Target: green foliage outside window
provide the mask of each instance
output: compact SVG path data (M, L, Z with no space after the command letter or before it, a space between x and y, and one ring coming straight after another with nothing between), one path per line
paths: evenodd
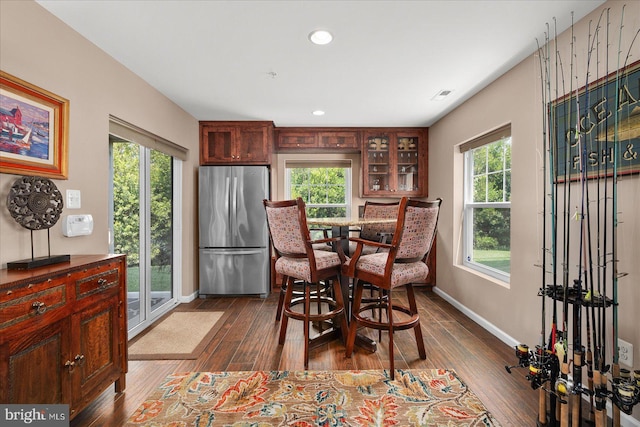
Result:
M290 190L291 198L301 197L307 206L307 216L315 218L345 217L347 212L347 198L345 180L346 182L346 170L343 168L292 168L289 170L290 174Z
M510 273L510 212L511 180L511 138L507 137L495 142L472 149L467 160L472 162L470 170L472 176L468 177L472 192L471 196L472 200L468 200L466 208L468 212L467 220L472 224L472 247L467 256L468 260L506 273Z
M511 139L507 138L473 150L473 203L499 203L510 202L511 184ZM473 217L474 231L474 248L486 250L510 250L510 209L484 208L475 208Z
M128 265L139 265L139 226L140 220L139 211L140 195L139 168L139 146L131 143L113 143L112 147L113 167L113 221L114 231L115 252L126 254Z
M132 143L112 143L113 169L113 188L114 232L115 252L127 254L128 265L139 265L140 243L140 207L140 185L139 176L140 162L139 145ZM150 173L151 199L150 213L151 243L150 253L152 266L167 266L172 262L172 157L151 149Z

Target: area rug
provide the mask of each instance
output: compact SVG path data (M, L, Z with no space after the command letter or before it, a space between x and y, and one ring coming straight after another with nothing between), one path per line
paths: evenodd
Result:
M158 323L151 327L149 331L136 338L129 344L129 360L193 359L197 359L211 339L219 329L222 323L220 319L224 313L216 311L174 311Z
M191 426L221 426L248 427L291 426L299 427L328 426L500 426L477 397L452 370L396 370L395 380L391 381L387 371L363 371L264 371L242 372L189 372L170 374L162 383L140 406L129 419L126 426L182 427Z

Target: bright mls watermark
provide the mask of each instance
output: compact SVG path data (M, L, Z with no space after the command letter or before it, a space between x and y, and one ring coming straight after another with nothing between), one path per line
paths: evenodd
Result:
M61 427L69 427L69 405L59 405L17 404L4 404L0 406L0 425L5 426L21 426L28 425L32 426Z

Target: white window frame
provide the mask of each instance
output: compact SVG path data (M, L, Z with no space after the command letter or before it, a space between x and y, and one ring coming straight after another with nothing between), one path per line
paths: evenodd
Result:
M345 192L346 204L314 204L305 202L307 208L340 207L346 208L346 217L351 219L352 199L352 164L350 160L344 161L329 160L325 161L319 160L306 164L298 160L290 162L285 161L285 199L291 199L291 170L297 168L332 168L341 167L345 169Z
M483 264L473 261L473 242L474 238L473 223L473 213L475 209L484 208L507 209L511 210L511 201L495 202L473 202L473 189L473 153L475 149L482 148L507 138L511 141L510 126L508 136L496 136L492 138L491 134L484 137L479 138L480 141L473 145L463 153L464 157L464 180L463 223L463 236L462 245L463 265L467 267L506 283L510 283L510 274ZM503 164L502 173L506 170L504 163ZM508 170L512 172L511 164ZM503 179L503 186L506 184Z

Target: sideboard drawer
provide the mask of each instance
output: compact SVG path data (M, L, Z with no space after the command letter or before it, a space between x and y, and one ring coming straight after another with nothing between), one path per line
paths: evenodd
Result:
M113 264L106 264L95 269L95 271L90 271L91 275L78 278L75 282L76 298L78 300L100 293L105 293L112 294L108 291L116 292L119 285L119 270L117 265Z
M45 316L63 308L67 302L66 283L60 283L57 285L46 282L41 286L25 287L14 292L18 296L10 299L2 298L0 305L0 330L10 327L18 323L32 318L38 316ZM23 292L28 289L32 292Z

